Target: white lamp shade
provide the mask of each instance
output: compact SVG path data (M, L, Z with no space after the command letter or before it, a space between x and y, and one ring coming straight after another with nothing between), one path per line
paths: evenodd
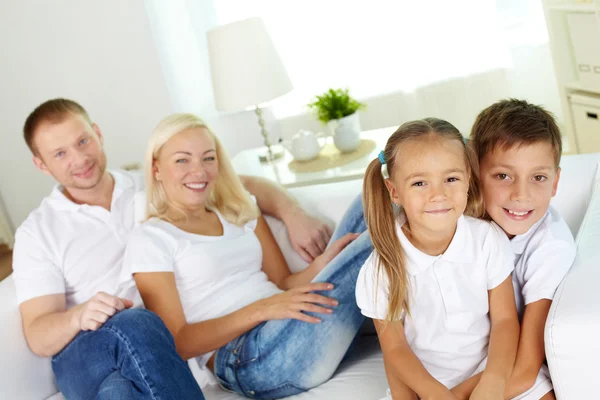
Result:
M222 111L237 111L269 101L281 96L291 91L293 87L283 64L262 20L258 16L244 20L235 22L212 29L207 34L215 103L217 110Z

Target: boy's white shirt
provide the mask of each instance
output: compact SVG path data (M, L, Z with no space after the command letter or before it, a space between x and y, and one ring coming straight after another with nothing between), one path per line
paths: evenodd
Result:
M130 234L137 223L135 194L143 191L143 180L141 176L119 171L109 171L115 182L110 211L98 206L78 205L69 200L62 192L63 188L59 184L54 188L50 195L43 199L39 207L33 211L17 230L13 256L14 279L19 303L38 297L53 294L65 294L67 309L84 302L100 291L134 300L135 305L141 305L141 300L133 281L119 284L122 270L123 258Z
M397 233L406 256L409 279L411 316L402 315L407 340L411 348L432 376L449 388L463 381L482 368L486 360L490 329L488 291L498 286L508 277L514 268L512 251L507 237L496 224L468 217L461 217L458 221L456 232L447 250L440 256L430 256L416 249L405 236L401 228L402 220L397 225ZM357 303L366 317L384 320L387 314L389 289L385 272L377 279L377 255L374 251L362 267L357 281L356 292Z
M557 288L564 278L572 265L576 255L576 246L572 234L565 221L553 207L549 207L545 215L524 234L515 236L511 241L511 247L515 255L515 269L513 275L513 282L517 306L520 316L522 316L525 306L542 299L552 300Z

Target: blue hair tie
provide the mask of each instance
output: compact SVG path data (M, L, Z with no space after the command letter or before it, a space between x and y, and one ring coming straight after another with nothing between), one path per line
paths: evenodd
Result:
M462 135L463 141L463 142L466 146L467 142L467 138L463 136Z
M385 165L386 163L384 152L382 149L378 155L378 157L382 165Z

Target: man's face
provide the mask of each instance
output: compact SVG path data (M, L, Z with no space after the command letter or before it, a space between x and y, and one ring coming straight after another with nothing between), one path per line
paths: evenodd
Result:
M37 153L33 158L35 165L43 172L50 175L67 189L90 189L95 187L100 181L106 170L106 156L102 148L103 138L100 130L96 124L91 125L81 115L69 114L59 123L44 122L35 130L34 143Z
M551 144L542 142L538 142L530 145L516 146L506 149L498 147L483 157L480 164L480 174L486 210L489 215L506 233L510 238L525 233L544 216L550 204L551 198L555 195L560 175L560 169L556 167Z

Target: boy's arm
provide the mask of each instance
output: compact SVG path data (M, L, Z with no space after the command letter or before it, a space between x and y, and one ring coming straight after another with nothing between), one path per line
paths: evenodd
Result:
M498 286L489 291L489 297L491 328L487 364L479 382L471 395L471 399L484 398L490 393L503 395L508 380L511 375L516 356L519 337L519 325L511 276L510 275Z
M543 299L526 306L521 328L521 334L519 340L518 352L512 374L506 386L504 398L509 399L514 398L530 389L534 384L545 358L544 332L546 319L551 305L551 301L547 299ZM480 379L482 374L481 373L474 376L452 389L452 392L456 394L458 398L467 400Z
M262 212L282 220L288 229L289 238L294 249L306 262L311 262L324 251L332 235L331 227L318 219L307 214L298 203L285 189L273 182L263 178L239 175L240 179L247 190L256 197L258 205Z
M517 356L513 372L508 383L505 394L505 398L510 399L515 397L525 392L533 386L545 358L544 331L546 321L552 301L547 299L544 299L528 304L525 308L522 324Z
M443 385L429 374L421 362L410 348L405 336L403 324L399 322L387 323L381 320L373 319L383 353L386 374L393 398L410 398L411 391L414 396L415 392L422 399L456 400L455 396Z

